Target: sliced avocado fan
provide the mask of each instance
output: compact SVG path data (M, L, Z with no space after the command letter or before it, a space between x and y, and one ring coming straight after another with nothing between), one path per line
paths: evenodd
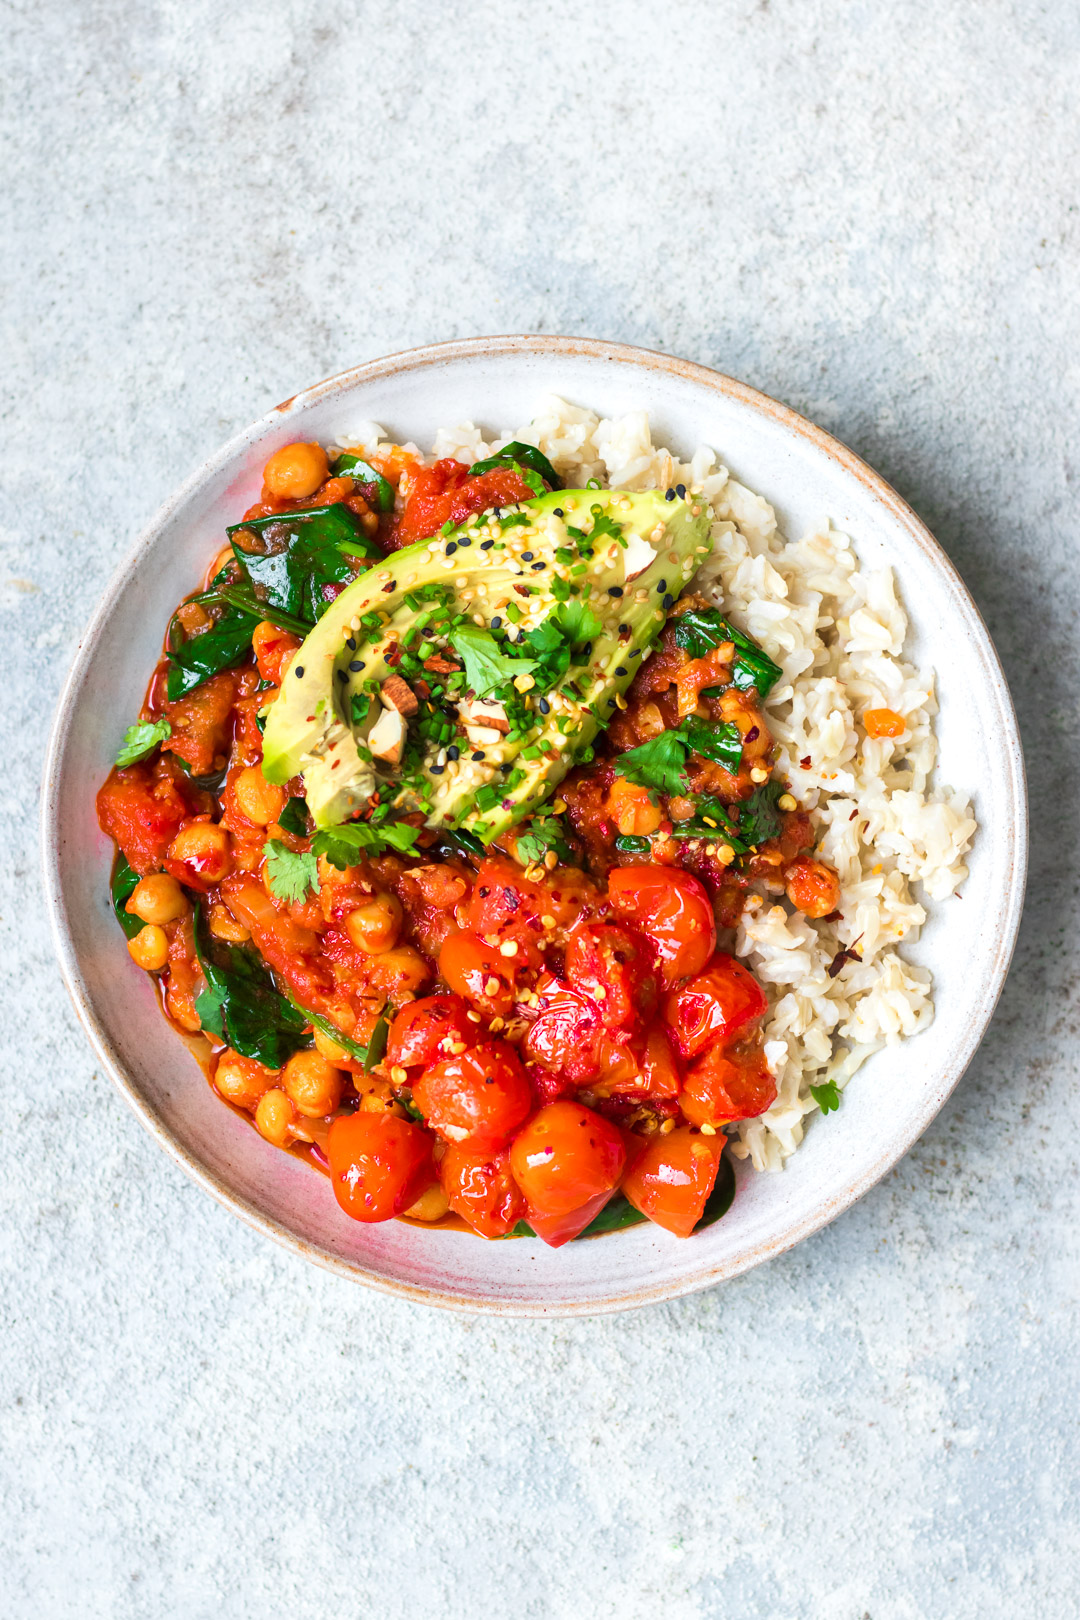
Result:
M403 813L421 811L429 827L463 829L487 843L537 808L608 724L680 592L709 550L709 513L704 501L661 491L563 490L484 514L393 554L354 581L334 600L295 656L265 725L263 772L279 785L301 774L308 808L319 828L343 823L378 793L379 802Z

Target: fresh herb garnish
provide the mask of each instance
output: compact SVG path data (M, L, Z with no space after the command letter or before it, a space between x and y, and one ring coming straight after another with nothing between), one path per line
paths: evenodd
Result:
M637 835L618 835L615 840L615 847L618 852L644 855L649 853L651 849L651 842L648 837Z
M593 520L593 526L589 538L594 542L605 536L611 537L625 547L626 543L623 537L622 526L607 513L603 509L599 504L594 504L591 508L591 513Z
M277 991L257 952L248 946L230 945L202 933L200 907L195 905L195 950L207 987L196 997L195 1006L203 1029L226 1039L234 1050L273 1069L280 1069L294 1051L311 1044L305 1032L306 1016Z
M561 489L561 483L551 463L538 448L519 441L511 441L493 456L472 465L469 469L469 476L477 476L500 468L515 467L520 472L527 468L542 478L552 490ZM543 489L536 489L535 493L543 494Z
M810 1085L810 1091L811 1095L823 1114L837 1110L840 1105L840 1094L838 1086L834 1080L830 1080L819 1085Z
M665 731L641 745L618 756L614 763L616 772L635 784L643 786L653 792L661 792L668 795L682 794L688 791L689 785L685 772L688 745L677 729Z
M571 850L566 842L560 821L553 817L538 817L529 823L527 830L517 836L515 848L518 858L527 864L542 861L547 851L554 851L563 862L571 858Z
M127 938L132 938L141 931L144 926L142 919L126 911L125 904L140 880L124 856L120 854L117 858L110 885L112 902L115 915Z
M270 840L264 846L267 873L272 894L277 898L288 903L302 903L313 890L317 891L319 886L317 856L311 853L295 853L279 840Z
M127 729L115 761L117 768L124 768L146 757L171 735L171 725L167 719L162 718L156 721L136 723Z
M513 680L518 675L530 672L536 668L536 658L507 656L491 631L479 626L466 623L455 628L450 635L450 644L464 661L467 682L477 697L482 699Z
M403 854L411 852L419 835L419 829L402 823L375 826L365 822L350 822L339 826L322 829L316 833L312 841L311 852L314 856L323 855L337 870L345 870L356 863L360 855L378 855L390 849Z
M679 729L691 751L701 756L723 764L733 774L738 772L742 756L742 739L738 727L732 722L711 723L695 717L688 717L682 723Z
M589 605L576 597L559 603L543 622L524 636L523 643L535 657L538 683L544 690L550 690L561 683L572 664L583 662L585 656L581 651L582 647L602 631L602 622Z
M757 788L749 799L739 804L739 835L747 845L758 846L777 836L782 828L782 817L776 802L786 791L782 782L771 780Z
M676 643L693 658L701 658L725 642L734 642L736 653L732 667L732 683L742 691L754 687L761 698L765 698L782 675L782 670L753 640L735 627L715 610L691 609L680 615L675 624Z

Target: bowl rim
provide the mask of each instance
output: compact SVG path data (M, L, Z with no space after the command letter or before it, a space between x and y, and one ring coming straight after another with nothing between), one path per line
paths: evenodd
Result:
M602 1315L685 1296L716 1285L790 1249L851 1207L910 1150L944 1105L971 1062L998 1003L1014 950L1024 903L1028 853L1028 807L1025 768L1016 715L1001 663L985 621L955 566L925 524L891 485L848 446L786 405L747 384L705 365L634 345L570 336L521 334L471 337L396 352L341 371L287 398L220 446L159 506L115 570L78 643L58 699L47 746L41 796L41 835L45 901L62 975L80 1023L114 1084L159 1146L200 1186L252 1228L293 1252L345 1278L399 1298L465 1313L525 1317ZM862 485L905 530L949 584L976 640L998 709L1013 804L1014 854L1011 877L997 921L998 941L993 968L955 1059L912 1122L859 1175L780 1235L685 1278L582 1301L523 1301L482 1295L466 1296L386 1276L309 1242L229 1188L174 1136L136 1085L100 1023L85 984L68 924L61 880L59 809L62 765L77 696L92 655L119 598L157 532L209 478L289 414L355 385L458 360L534 354L593 358L678 377L745 405L808 443Z

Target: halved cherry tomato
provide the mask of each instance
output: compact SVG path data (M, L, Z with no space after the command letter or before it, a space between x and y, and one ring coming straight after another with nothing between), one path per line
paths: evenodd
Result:
M554 1215L542 1212L526 1207L525 1218L539 1237L549 1246L557 1248L574 1239L581 1233L612 1198L616 1189L612 1188L597 1194L577 1209L564 1214Z
M602 1021L608 1029L632 1028L650 1015L656 1005L657 983L646 941L632 929L622 924L580 924L571 933L566 950L566 976L574 986L599 1005Z
M335 1195L344 1212L363 1222L380 1222L400 1214L412 1204L435 1177L432 1154L433 1138L423 1127L389 1113L359 1112L337 1118L327 1133L326 1148Z
M543 975L536 983L537 1013L522 1044L526 1058L551 1070L561 1072L576 1083L583 1083L597 1074L597 1044L602 1031L601 1013L595 1002L571 985L550 975Z
M413 1087L413 1099L429 1126L450 1142L467 1143L477 1152L494 1152L504 1147L532 1109L532 1094L515 1050L505 1041L489 1040L460 1055L448 1058L427 1068Z
M514 974L511 959L503 958L497 948L487 947L475 932L460 930L448 935L439 952L439 974L450 988L490 1016L505 1016L511 1009L514 999Z
M507 506L530 498L532 492L521 476L512 469L499 469L469 478L467 465L448 457L428 467L416 467L411 472L408 499L397 525L398 545L407 545L433 534L448 521L456 526L471 514L497 506Z
M768 1007L763 990L751 973L735 957L717 952L707 970L671 991L664 1002L663 1015L672 1032L679 1051L684 1058L696 1056L712 1045L723 1046L751 1021L762 1016Z
M719 1047L706 1052L688 1072L678 1100L683 1114L693 1124L718 1126L761 1114L773 1104L777 1094L777 1085L759 1050L743 1054L722 1051Z
M626 1161L626 1147L618 1129L591 1109L571 1100L559 1100L541 1109L518 1134L510 1149L511 1168L530 1208L526 1218L542 1238L556 1247L577 1234L596 1212L584 1213L588 1206L602 1207L617 1187ZM585 1213L575 1230L566 1230L559 1219Z
M406 1067L433 1064L441 1059L455 1055L454 1048L463 1045L466 1049L476 1044L480 1037L480 1026L468 1018L468 1008L463 998L457 995L433 995L408 1003L397 1013L389 1030L385 1060L387 1064Z
M516 964L537 966L540 962L545 931L542 916L551 914L550 893L543 885L524 879L521 868L507 858L493 857L481 862L473 887L466 918L469 929L483 938L518 946L511 958Z
M688 1237L701 1216L715 1181L726 1138L721 1135L708 1136L687 1127L680 1127L666 1135L654 1135L636 1158L624 1177L621 1189L630 1203L651 1220L680 1237Z
M505 1235L525 1214L525 1199L512 1176L508 1153L478 1154L469 1147L450 1144L438 1167L440 1180L452 1210L484 1238L497 1238Z
M683 869L640 865L614 868L609 877L609 899L653 944L666 983L702 972L714 952L716 941L716 923L709 896L701 881Z

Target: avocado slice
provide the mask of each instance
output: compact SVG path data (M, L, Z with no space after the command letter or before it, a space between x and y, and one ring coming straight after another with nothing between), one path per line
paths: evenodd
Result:
M302 774L305 798L317 828L340 824L375 794L401 812L421 810L428 826L460 828L487 843L539 806L614 714L621 695L652 648L677 597L710 549L708 508L703 500L672 491L562 490L469 518L465 523L393 554L358 578L334 601L299 649L265 721L263 772L280 785ZM382 692L392 675L421 686L418 712L397 729L408 738L393 765L374 757L367 741L387 730ZM465 670L455 675L446 666L464 661Z

